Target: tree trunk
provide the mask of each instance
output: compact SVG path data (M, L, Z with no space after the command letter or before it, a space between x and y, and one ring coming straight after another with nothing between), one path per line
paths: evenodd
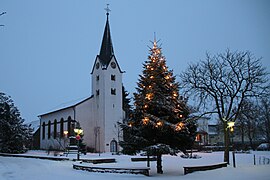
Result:
M157 157L157 173L159 174L163 174L162 165L162 154L158 154Z
M228 162L226 163L229 164L229 129L227 129L227 123L225 122L223 123L224 129L224 142L225 146L224 155L224 162Z
M242 148L246 147L245 146L244 137L244 127L245 126L241 125L241 138Z

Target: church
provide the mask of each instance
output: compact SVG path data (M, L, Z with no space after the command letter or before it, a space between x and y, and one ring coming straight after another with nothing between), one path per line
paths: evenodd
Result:
M40 121L40 149L63 149L68 145L70 137L74 135L74 129L80 127L83 131L83 142L86 144L87 148L94 150L96 152L119 152L119 140L120 136L119 133L118 122L122 122L125 115L122 105L122 76L123 72L118 63L114 54L109 23L109 10L107 7L107 18L100 51L95 60L91 71L92 85L92 94L87 98L75 103L47 113L39 115Z

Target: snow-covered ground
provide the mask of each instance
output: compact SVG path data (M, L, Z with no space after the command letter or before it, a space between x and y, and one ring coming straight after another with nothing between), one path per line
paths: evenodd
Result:
M142 175L124 174L102 173L98 173L76 170L72 168L73 161L57 161L28 158L14 157L4 157L0 156L0 180L23 180L27 179L40 180L77 180L106 179L114 180L137 179L150 179L191 180L209 180L213 179L218 180L262 180L270 180L270 165L259 165L253 166L253 154L256 154L257 164L259 163L259 157L265 157L270 158L270 151L257 151L250 154L236 154L236 158L237 168L230 167L208 171L203 171L191 173L192 174L183 175L183 166L194 165L204 165L222 162L223 156L223 152L203 153L195 153L203 158L197 159L184 159L178 156L163 156L163 167L164 175L156 174L156 163L151 161L151 166L150 177ZM83 158L91 159L102 158L114 158L118 161L115 163L100 164L97 166L113 167L111 166L124 167L146 167L146 162L131 162L130 157L132 156L120 155L101 154L100 158L97 154L88 154L85 156L80 157ZM42 151L31 151L27 153L43 156L48 156ZM70 155L69 158L76 158L76 155ZM264 160L261 158L261 164Z

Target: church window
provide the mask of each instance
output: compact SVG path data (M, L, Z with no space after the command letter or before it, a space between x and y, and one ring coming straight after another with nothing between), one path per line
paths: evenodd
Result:
M99 90L96 90L96 94L98 97L99 93Z
M56 139L57 135L57 120L55 118L54 123L54 134L53 132L54 136L54 139Z
M48 124L48 139L50 139L51 135L51 121L49 121Z
M115 88L111 88L111 93L112 95L116 95L116 89Z
M115 75L111 75L111 80L114 81L115 81L116 77L115 79Z
M100 65L98 61L96 64L96 69L99 69Z
M64 134L64 122L63 118L61 118L60 123L60 137L62 138Z
M45 122L43 122L42 127L42 139L45 139Z
M68 131L68 135L72 134L71 133L71 117L69 115L68 120L68 128L67 126Z
M99 75L96 76L96 81L99 81Z

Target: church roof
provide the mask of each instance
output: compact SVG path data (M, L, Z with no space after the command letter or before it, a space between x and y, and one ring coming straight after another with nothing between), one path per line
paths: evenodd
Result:
M80 99L79 99L65 103L62 104L58 106L52 110L42 114L38 115L38 117L39 117L50 114L60 111L71 108L75 107L80 104L92 98L93 96L93 95L91 96L86 98Z
M110 31L109 20L109 14L107 11L107 19L103 36L103 38L99 55L98 55L102 64L102 65L107 67L111 59L114 54L112 42Z

